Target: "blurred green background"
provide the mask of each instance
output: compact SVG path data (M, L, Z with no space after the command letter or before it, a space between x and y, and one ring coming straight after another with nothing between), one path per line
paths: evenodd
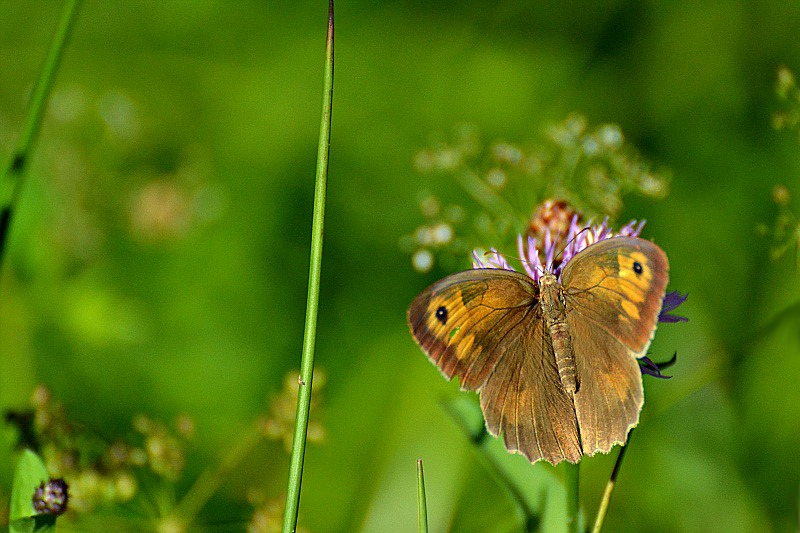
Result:
M690 294L681 311L691 322L661 328L651 350L656 361L679 353L670 381L645 379L646 404L608 513L607 531L797 531L800 493L800 280L793 249L779 261L770 261L771 240L756 233L758 223L773 224L777 209L770 196L775 183L800 196L800 143L796 134L773 130L776 71L782 64L800 74L800 3L796 2L484 2L344 1L337 3L335 97L316 359L328 377L315 417L325 426L326 440L308 448L299 523L313 531L412 531L416 528L415 460L424 458L431 531L513 531L518 527L509 495L440 403L458 395L414 344L405 324L405 309L415 294L448 270L417 274L398 242L424 221L417 205L421 189L444 191L457 203L461 193L453 183L415 174L412 157L435 135L465 121L476 125L483 138L525 143L575 110L594 124L614 122L654 165L672 169L671 193L663 202L629 196L620 219L647 218L644 236L653 239L670 255L671 287ZM46 383L71 416L106 439L126 436L137 413L168 421L185 412L195 417L197 429L178 494L230 447L282 388L286 373L299 367L304 317L327 5L323 2L130 2L86 0L65 56L25 184L0 282L0 407L23 408L37 383ZM60 2L0 1L0 152L6 161L22 129L26 100L56 25ZM201 517L208 530L243 528L248 517L245 493L254 485L276 499L285 491L288 456L281 442L265 442L229 475ZM592 518L616 454L582 462L582 505ZM498 457L509 470L532 479L560 476L559 470L514 456ZM11 484L14 432L5 426L0 453L0 485L6 498ZM559 528L558 517L543 516L544 529Z

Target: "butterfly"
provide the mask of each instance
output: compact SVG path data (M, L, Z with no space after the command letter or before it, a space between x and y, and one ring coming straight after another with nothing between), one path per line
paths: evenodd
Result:
M564 266L559 276L545 270L538 279L512 270L482 268L453 274L431 285L414 299L408 311L408 321L415 340L448 380L458 376L462 390L478 391L488 433L497 436L502 433L508 451L521 453L532 462L543 460L556 464L565 460L575 464L585 455L608 453L615 444L625 444L629 430L637 425L644 400L642 377L637 358L645 356L656 329L668 280L668 261L665 253L654 243L640 238L619 236L597 241L576 254Z

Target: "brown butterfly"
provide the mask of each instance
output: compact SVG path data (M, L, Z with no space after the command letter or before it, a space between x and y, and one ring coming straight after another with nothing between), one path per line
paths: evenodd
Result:
M538 279L510 270L484 268L453 274L428 287L414 299L407 314L413 337L448 380L458 376L462 390L478 390L488 432L496 436L502 432L507 450L524 454L532 463L542 459L554 464L566 460L576 464L583 456L609 452L614 445L624 443L631 428L637 425L644 399L641 373L636 359L644 356L654 335L668 280L668 261L664 252L652 242L634 237L614 237L598 241L576 254L564 267L559 277L546 271Z

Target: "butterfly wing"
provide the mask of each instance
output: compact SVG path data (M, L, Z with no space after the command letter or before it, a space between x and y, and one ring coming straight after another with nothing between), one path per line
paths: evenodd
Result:
M668 280L668 261L663 251L653 243L639 238L617 237L595 243L574 257L565 267L561 277L567 311L567 327L570 333L575 357L579 387L575 395L575 405L584 453L591 455L599 451L607 454L613 445L625 443L630 428L636 426L644 400L641 373L636 359L645 354L654 334Z
M575 411L571 400L561 387L551 341L544 327L538 303L538 286L528 277L516 272L494 269L478 269L452 275L436 283L418 295L409 308L408 318L412 334L431 360L448 380L455 376L460 379L462 389L479 391L488 431L494 435L503 434L506 446L510 451L519 451L533 462L544 459L554 464L566 459L575 463L581 458L581 450Z

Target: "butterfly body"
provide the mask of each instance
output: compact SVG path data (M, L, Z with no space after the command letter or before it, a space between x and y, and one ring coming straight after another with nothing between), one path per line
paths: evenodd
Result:
M447 276L418 295L409 308L408 318L413 336L446 378L459 377L462 389L478 391L488 431L495 436L502 433L508 450L523 453L532 462L543 459L555 464L563 460L577 462L584 455L610 451L612 445L624 443L630 430L637 422L644 400L641 375L636 359L645 355L655 329L668 278L667 256L653 242L631 237L613 237L587 247L568 262L559 276L546 271L536 280L519 272L497 269L477 269Z
M540 292L541 296L539 304L546 329L552 344L559 376L562 385L568 393L572 394L576 392L578 388L576 369L574 355L571 338L566 323L566 308L564 296L556 276L546 271L540 278Z

